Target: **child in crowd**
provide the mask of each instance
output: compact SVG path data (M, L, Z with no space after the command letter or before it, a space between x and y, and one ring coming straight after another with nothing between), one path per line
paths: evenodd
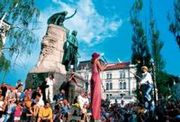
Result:
M17 103L17 105L15 109L14 116L14 122L20 122L20 118L22 114L23 109L21 105L21 102L17 101L16 105Z

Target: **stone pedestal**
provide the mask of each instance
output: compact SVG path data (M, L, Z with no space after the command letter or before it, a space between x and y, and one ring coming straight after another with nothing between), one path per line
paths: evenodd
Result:
M66 74L66 71L64 65L62 65L62 60L64 52L63 47L64 43L66 40L66 34L67 30L64 28L56 25L50 24L48 27L46 34L43 38L43 40L41 46L41 50L39 59L37 65L29 72L34 72L38 73L43 72L58 72L64 74Z
M35 89L39 86L41 86L44 81L45 83L45 80L48 76L49 73L53 73L55 79L54 88L53 87L54 91L54 95L58 93L59 91L59 89L61 85L63 82L64 80L65 82L65 75L57 72L43 72L39 73L28 73L25 86L26 88L30 88Z
M64 65L62 65L62 60L64 52L63 47L65 40L66 42L66 37L67 29L64 28L56 25L50 24L48 27L46 34L43 38L43 40L41 44L41 50L39 59L37 64L28 74L26 81L26 88L30 87L31 88L36 88L44 82L49 73L53 73L55 78L56 83L54 85L54 90L55 94L57 92L59 87L65 79L66 70L65 69Z

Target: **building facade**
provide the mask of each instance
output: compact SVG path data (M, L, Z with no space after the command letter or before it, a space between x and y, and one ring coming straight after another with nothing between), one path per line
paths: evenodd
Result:
M109 99L111 103L114 103L116 100L119 104L123 100L125 104L130 102L134 102L135 100L136 81L136 79L134 75L132 74L136 72L136 66L131 64L129 63L131 62L121 62L123 63L118 63L106 64L108 65L106 69L105 70L101 72L102 88L102 95L103 99ZM78 71L77 71L86 81L84 87L84 89L90 92L90 87L91 69L91 65L90 61L83 61L79 63Z

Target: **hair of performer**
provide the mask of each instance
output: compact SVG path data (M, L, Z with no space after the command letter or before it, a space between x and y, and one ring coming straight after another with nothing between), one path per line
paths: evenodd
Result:
M102 71L106 69L106 66L105 66L101 64L100 65L99 57L100 59L100 54L96 53L94 53L93 52L91 61L92 65L92 74L90 83L91 89L91 105L92 115L92 119L95 121L100 121L101 115L101 86L100 71Z

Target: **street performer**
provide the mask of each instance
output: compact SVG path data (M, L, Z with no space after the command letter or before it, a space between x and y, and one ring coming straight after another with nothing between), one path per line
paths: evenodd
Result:
M91 104L92 116L92 120L95 121L100 121L101 117L101 86L100 71L101 71L105 70L107 66L101 65L99 60L100 56L100 54L96 53L94 53L93 52L91 61L92 65L92 74L90 83L91 87Z
M149 101L153 101L152 100L150 93L152 92L153 86L153 82L151 74L148 72L148 68L146 66L142 66L141 69L143 73L142 74L142 78L140 82L139 81L139 86L142 87L142 86L145 87L144 93L143 93L145 100L146 101L151 102Z

